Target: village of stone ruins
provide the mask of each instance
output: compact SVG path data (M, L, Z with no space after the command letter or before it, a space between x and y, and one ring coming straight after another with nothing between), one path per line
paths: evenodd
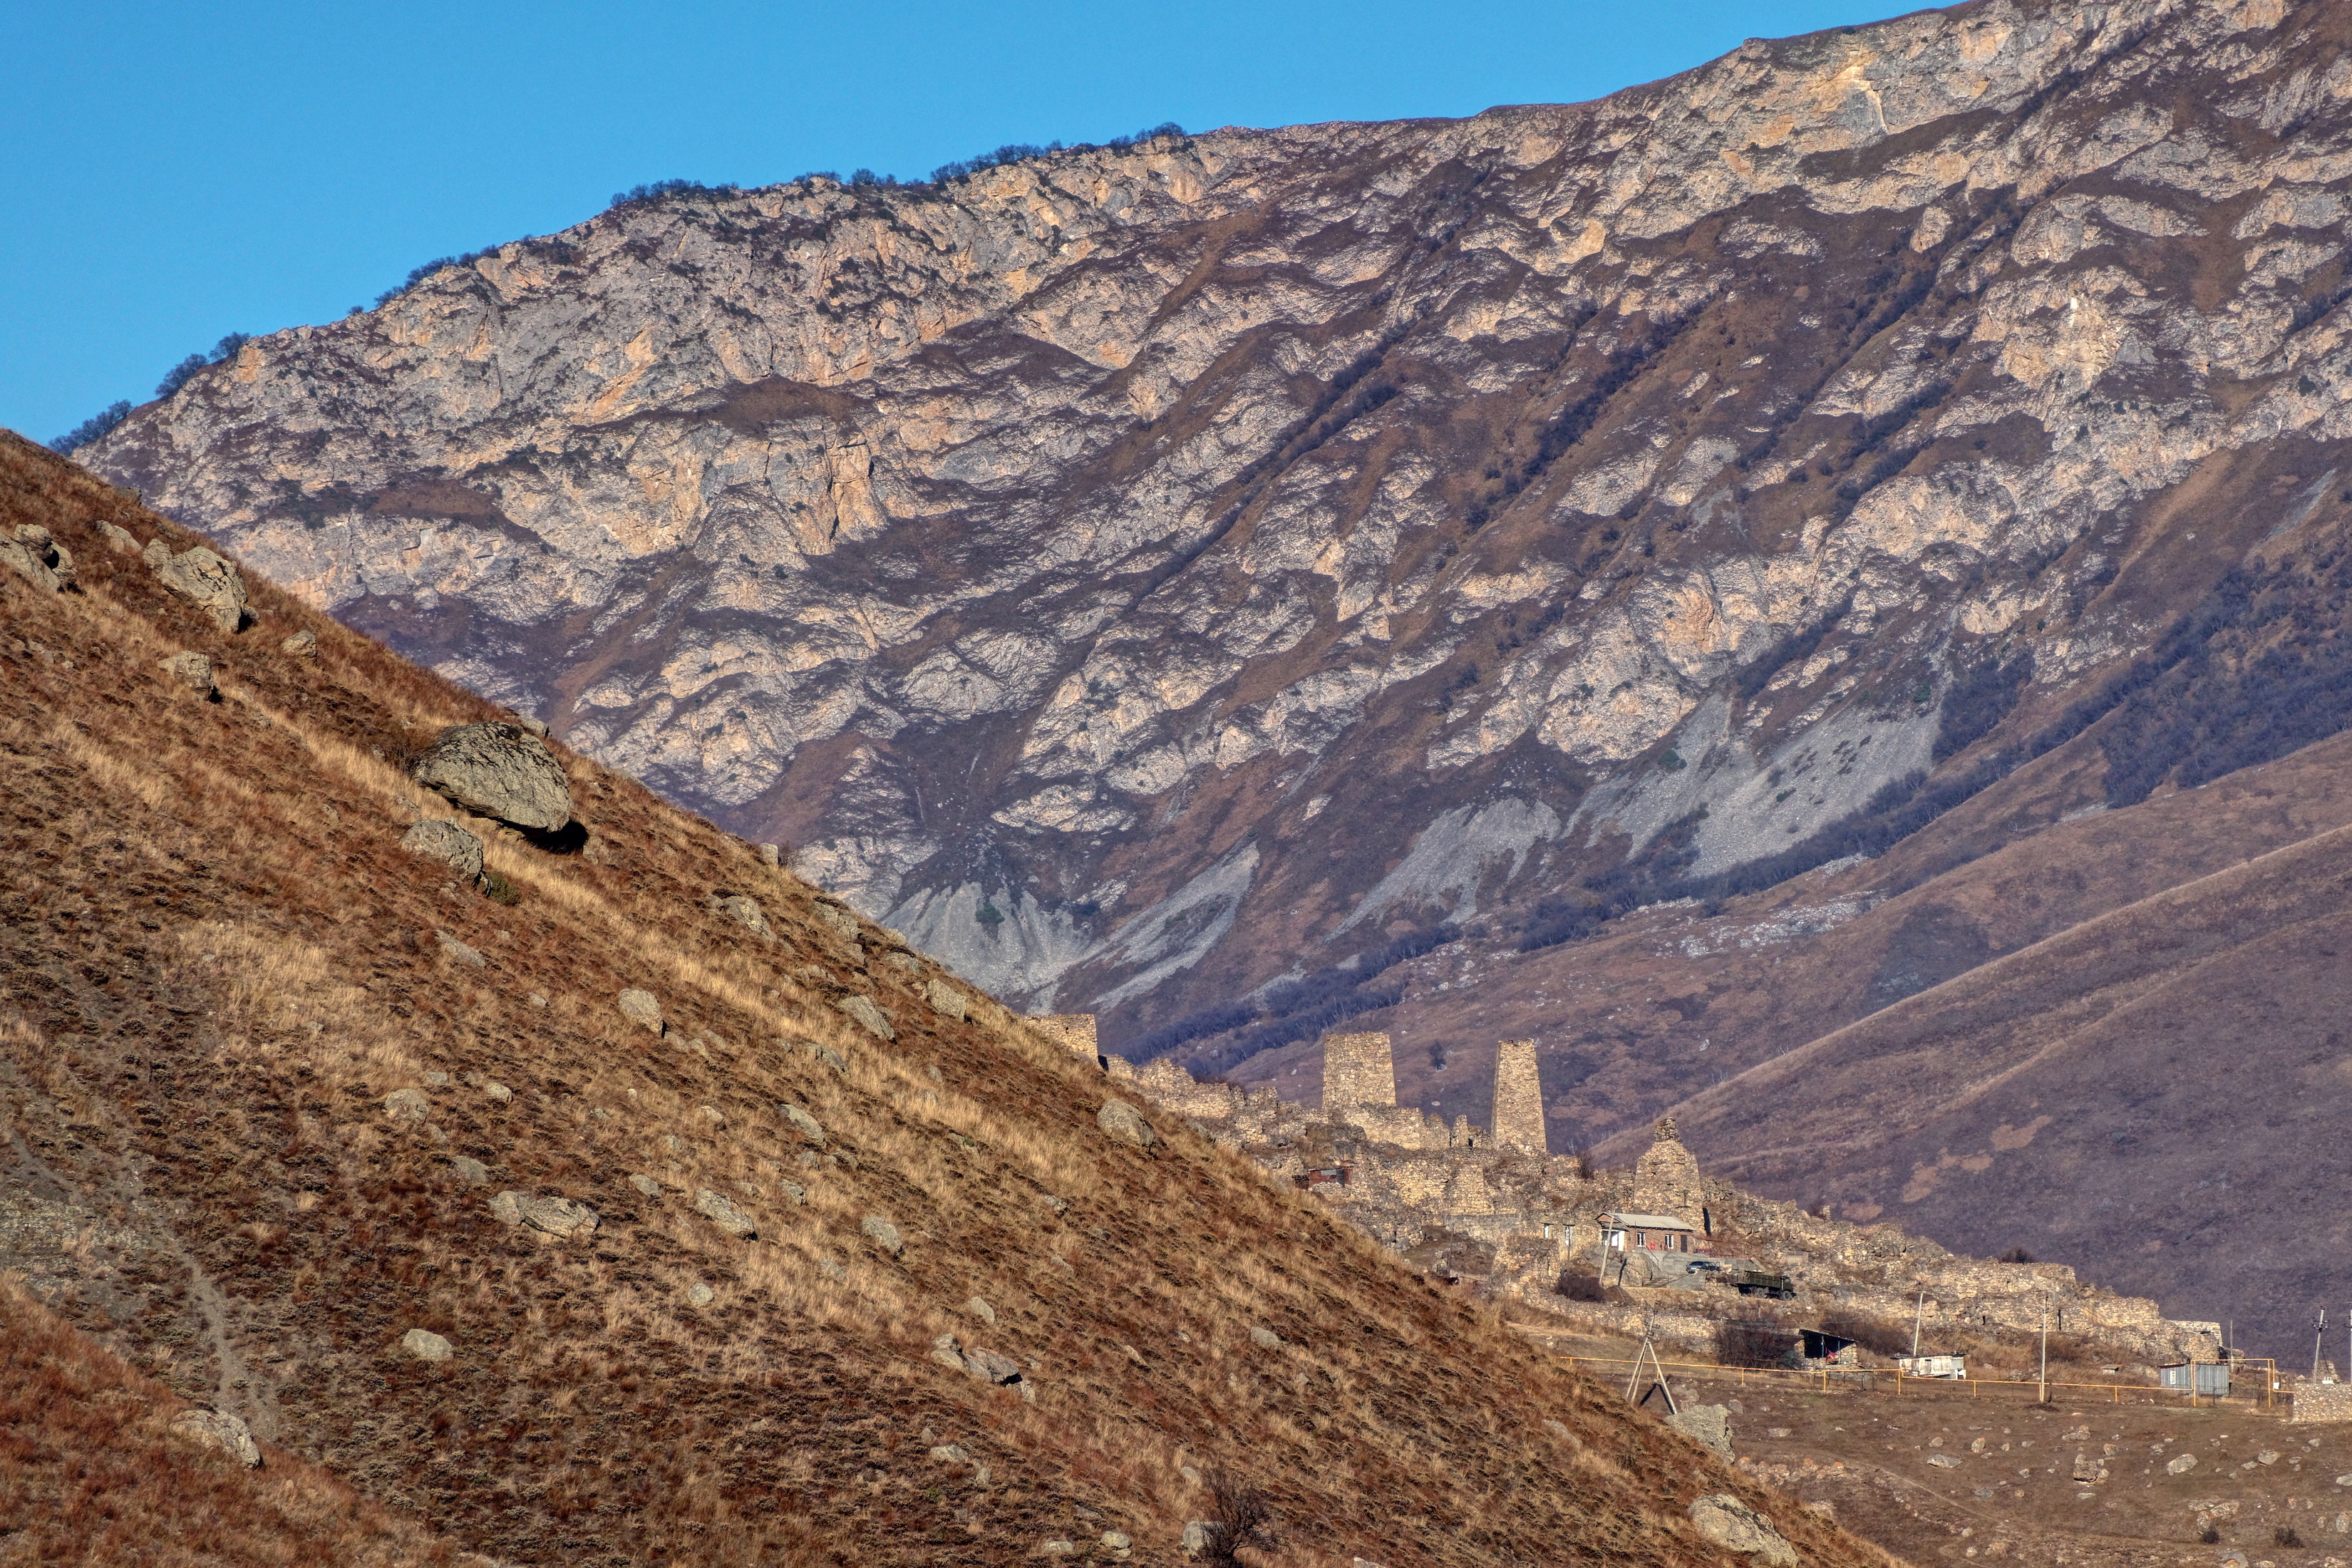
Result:
M1098 1052L1093 1015L1030 1017L1030 1026L1213 1140L1326 1202L1339 1215L1428 1272L1479 1295L1517 1302L1590 1331L1702 1349L1712 1342L1717 1324L1780 1311L1793 1322L1829 1310L1920 1326L1923 1346L1946 1342L1953 1334L2031 1336L2048 1327L2155 1381L2157 1368L2222 1356L2219 1323L2166 1320L2156 1303L2082 1283L2064 1264L1999 1262L1961 1257L1888 1223L1862 1226L1812 1214L1795 1203L1760 1199L1703 1174L1667 1118L1632 1171L1605 1171L1549 1152L1533 1041L1499 1043L1490 1125L1443 1119L1397 1103L1390 1037L1380 1032L1325 1035L1323 1106L1313 1111L1265 1090L1198 1080L1164 1057L1139 1068ZM1854 1366L1865 1359L1860 1346L1843 1346L1832 1359Z

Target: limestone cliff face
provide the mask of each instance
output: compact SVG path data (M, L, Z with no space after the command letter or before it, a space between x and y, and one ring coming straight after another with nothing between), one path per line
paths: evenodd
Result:
M2031 672L2021 710L2043 712L2138 648L2263 541L2341 506L2336 453L2352 426L2342 226L2352 208L2352 9L2335 4L1987 3L1740 50L1700 70L1586 106L1497 109L1468 120L1242 131L1048 156L927 189L846 189L824 181L635 203L435 275L378 310L261 338L81 455L314 600L750 837L789 839L800 867L985 984L1045 1007L1102 1009L1111 1039L1417 924L1528 896L1663 842L1700 875L1783 850L1954 749L1950 693L1990 665Z

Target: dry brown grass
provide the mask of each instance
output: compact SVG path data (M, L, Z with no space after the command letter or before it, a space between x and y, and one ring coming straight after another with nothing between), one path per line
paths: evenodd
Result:
M97 540L100 516L147 536L173 531L65 464L0 441L0 518L43 521L81 560L88 593L52 598L0 577L0 679L28 700L0 707L0 1100L22 1171L95 1239L47 1258L64 1313L185 1394L223 1398L289 1449L428 1516L446 1537L520 1563L1004 1562L1118 1529L1159 1563L1206 1502L1192 1477L1223 1467L1265 1493L1275 1525L1257 1563L1494 1563L1543 1557L1570 1540L1598 1562L1709 1563L1683 1514L1695 1489L1745 1492L1822 1564L1875 1560L1825 1523L1787 1509L1421 1280L1299 1196L1166 1118L1149 1154L1100 1134L1101 1078L982 996L959 1023L924 999L936 967L843 939L812 918L814 891L633 784L565 753L588 848L561 857L475 823L520 901L498 905L395 847L408 820L456 814L393 765L440 726L493 711L256 582L256 627L226 638ZM499 1225L488 1198L503 1188L575 1197L601 1213L593 1237L561 1239ZM1036 1394L986 1386L931 1359L940 1335L1016 1357ZM183 700L152 667L173 646L211 653L229 700ZM720 889L758 898L777 934L761 942L708 907ZM706 1186L753 1215L757 1241L727 1237L693 1210ZM866 1035L834 1002L869 994L897 1021L894 1043ZM614 1007L629 985L659 996L668 1030L656 1038ZM395 1349L415 1326L449 1337L454 1359L422 1364ZM391 1120L383 1096L421 1089L429 1121ZM297 626L319 635L315 665L275 651ZM445 956L436 929L482 952L480 970ZM786 1102L824 1123L819 1149L779 1112ZM868 1215L898 1226L897 1255L866 1234Z
M478 1562L290 1454L271 1448L261 1469L252 1471L170 1429L171 1419L190 1405L60 1320L11 1276L0 1276L0 1563L105 1565L298 1564L433 1564Z

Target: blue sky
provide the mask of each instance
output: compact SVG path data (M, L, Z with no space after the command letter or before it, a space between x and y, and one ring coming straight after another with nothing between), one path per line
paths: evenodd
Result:
M667 176L752 184L860 165L908 178L1005 142L1096 141L1171 119L1191 128L1468 114L1498 103L1581 100L1704 62L1752 36L1778 36L1870 20L1896 8L1843 0L1681 0L1673 5L1496 0L1408 5L1384 0L1225 0L1190 5L1038 3L1024 5L503 3L135 5L84 0L10 13L10 84L0 114L0 423L47 440L119 396L144 402L171 364L232 331L257 332L341 316L432 257L561 228L599 211L616 189Z

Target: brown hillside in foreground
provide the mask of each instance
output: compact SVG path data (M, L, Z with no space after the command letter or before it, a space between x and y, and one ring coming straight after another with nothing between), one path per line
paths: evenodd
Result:
M1705 1458L1177 1125L1139 1151L1097 1128L1103 1082L871 926L827 926L812 892L738 842L565 752L584 848L558 856L478 824L512 903L493 901L396 847L406 820L451 812L393 765L445 727L493 710L248 576L257 624L226 635L101 538L100 521L184 546L189 537L69 466L13 438L0 444L0 522L47 526L79 562L80 590L56 595L1 571L0 1110L10 1133L0 1255L66 1316L178 1393L243 1415L261 1436L465 1546L517 1563L1015 1561L1059 1540L1098 1560L1122 1531L1139 1562L1171 1562L1217 1469L1265 1492L1276 1523L1258 1563L1719 1563L1686 1517L1700 1493L1747 1496L1815 1563L1869 1563L1878 1554ZM501 1190L586 1202L602 1216L593 1236L564 1240L500 1223L489 1200ZM1034 1400L940 1365L933 1345L944 1334L1016 1361ZM224 700L208 702L157 668L183 648L214 658ZM762 940L709 907L714 892L756 897L775 933ZM748 1210L759 1239L730 1237L696 1212L703 1190ZM865 994L895 1024L889 1044L846 1022L835 1002ZM632 986L658 996L667 1030L656 1038L614 1006ZM446 1337L454 1356L427 1363L399 1349L412 1328ZM384 1101L421 1092L430 1120L398 1120ZM315 661L279 650L295 629L316 633ZM822 1145L783 1116L788 1102L823 1123Z
M169 1421L185 1404L47 1310L18 1284L0 1279L0 1563L194 1568L219 1563L473 1565L481 1559L452 1549L281 1449L268 1452L263 1468L251 1470L170 1430Z

